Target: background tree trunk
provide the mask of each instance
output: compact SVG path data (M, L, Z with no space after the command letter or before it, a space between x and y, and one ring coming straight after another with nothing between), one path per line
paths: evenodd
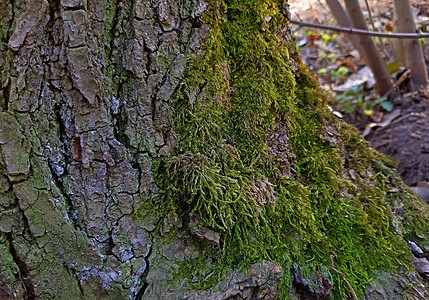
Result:
M420 40L416 39L411 39L403 41L407 63L411 71L411 76L412 90L417 90L421 87L427 87L428 83L428 77L426 65ZM394 0L395 13L398 18L397 27L398 32L416 33L416 27L411 7L409 0Z
M418 293L427 293L416 274L398 276L380 272L373 287L365 288L368 278L359 278L360 274L374 275L388 263L410 266L411 258L402 235L426 241L428 209L422 209L416 196L409 193L394 171L390 162L369 148L355 130L340 122L328 111L325 96L297 57L289 36L286 18L288 6L282 1L183 1L49 0L0 1L0 148L0 299L272 299L274 295L304 297L341 297L340 285L349 294L345 282L329 273L330 253L337 252L336 269L343 271L358 293L370 298L413 283ZM206 282L208 290L185 289L190 285L204 287ZM360 257L364 258L363 267L354 265ZM388 276L389 287L379 284ZM308 279L304 274L318 270Z
M326 3L335 19L340 26L345 27L352 28L352 24L350 18L348 14L344 9L341 3L337 0L326 0ZM345 34L347 38L358 52L360 57L364 62L368 64L368 58L364 57L366 56L365 48L361 46L358 36L351 34Z
M367 62L373 73L377 83L377 90L382 97L385 94L391 89L392 85L389 75L386 70L383 60L381 57L379 52L375 45L374 40L369 36L360 35L358 36L362 48L366 49L366 54ZM358 1L356 0L346 0L345 3L347 10L354 28L368 30L368 28Z
M382 59L372 38L368 36L361 35L358 37L362 48L366 49L366 55L367 62L372 71L377 82L377 90L380 95L384 95L389 91L392 86L392 83L387 72ZM368 27L362 13L362 11L359 5L359 1L355 0L346 0L345 2L347 11L353 24L353 27L361 29L368 30Z
M404 67L408 69L410 67L406 53L404 42L402 39L392 39L392 54L395 62L397 62L402 63ZM396 9L393 12L393 32L398 34L399 30L399 20Z

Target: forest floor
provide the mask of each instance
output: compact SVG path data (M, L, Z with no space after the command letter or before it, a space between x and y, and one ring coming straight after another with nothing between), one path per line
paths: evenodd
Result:
M370 70L364 63L343 34L334 32L291 25L296 45L303 60L315 74L320 84L327 92L329 96L329 104L337 116L356 126L373 147L393 157L398 163L398 169L403 179L408 185L426 188L429 195L429 94L427 89L423 89L417 92L411 93L409 87L408 71L400 64L396 62L392 55L393 44L391 39L375 39L376 43L386 63L386 67L391 76L393 82L398 84L397 91L387 98L378 96L374 87L375 81ZM336 22L325 2L321 0L290 0L291 19L301 21L335 26ZM392 32L393 24L393 5L391 0L369 1L374 27L368 22L370 30L384 32ZM429 1L411 1L416 25L423 31L429 31ZM426 63L429 65L429 39L422 40ZM365 16L370 16L363 0L362 7Z

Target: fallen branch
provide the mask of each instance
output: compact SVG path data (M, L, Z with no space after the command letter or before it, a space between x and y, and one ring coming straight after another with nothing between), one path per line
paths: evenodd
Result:
M350 34L354 34L372 36L383 37L387 38L408 39L418 39L422 38L429 37L429 33L421 33L423 32L415 33L388 33L376 32L359 29L348 27L340 27L332 26L321 24L310 23L301 21L293 20L289 20L290 23L298 25L301 27L309 27L322 29L340 32L344 32Z
M351 292L352 296L352 300L358 300L358 298L353 288L350 283L349 283L345 277L345 274L335 268L334 263L334 256L332 253L330 257L331 261L331 269L339 275L341 279L345 281L345 282L348 286Z
M384 96L386 97L392 93L395 89L399 87L399 85L403 83L409 76L410 72L410 70L408 70L404 72L397 81L393 84L391 88Z

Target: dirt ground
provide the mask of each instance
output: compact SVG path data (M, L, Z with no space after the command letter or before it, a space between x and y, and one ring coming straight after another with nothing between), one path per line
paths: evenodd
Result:
M393 95L386 99L380 99L373 88L374 80L370 71L359 58L358 54L342 34L301 27L293 26L293 31L298 49L303 60L316 75L321 85L331 96L330 104L336 115L357 127L374 148L394 158L398 163L398 169L403 179L408 185L422 187L429 196L429 92L425 89L410 94L408 78L403 81ZM292 19L335 26L336 23L324 1L320 0L311 0L305 1L293 0L289 2ZM369 1L370 6L376 30L386 32L392 30L392 1ZM398 66L392 56L392 43L390 39L376 40L378 47L391 71L393 82L397 82L406 71L404 67ZM429 1L411 1L416 24L423 31L429 30ZM429 63L429 38L423 42L426 62ZM369 16L363 0L362 6L365 16ZM370 30L374 30L370 24Z
M396 106L399 111L398 115L388 123L373 128L366 137L371 142L372 146L384 153L390 155L397 161L400 174L404 181L411 186L416 186L420 182L429 182L429 102L427 94L420 93L416 95L399 98L402 101Z

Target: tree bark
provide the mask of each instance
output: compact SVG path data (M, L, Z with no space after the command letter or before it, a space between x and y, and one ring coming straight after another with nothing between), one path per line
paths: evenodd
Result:
M417 90L421 87L427 87L428 83L428 79L427 68L425 61L421 44L418 39L412 39L403 41L405 52L407 59L411 72L411 76L412 90ZM413 16L410 2L407 0L395 0L394 3L395 10L398 17L398 28L397 28L399 32L407 32L412 33L416 32L416 27Z
M326 3L334 17L340 26L347 27L351 28L352 26L349 15L344 9L340 2L337 0L326 0ZM364 49L359 42L359 38L355 35L349 34L345 34L347 38L358 52L360 57L364 62L368 64L368 59L365 57L366 53Z
M335 268L343 273L358 294L373 299L390 288L377 283L387 277L397 293L403 292L403 286L414 285L419 293L426 293L418 275L379 273L373 287L365 287L377 270L411 265L411 256L402 237L427 241L427 209L419 207L419 199L407 190L388 159L370 149L354 129L336 119L327 108L325 96L296 54L288 29L286 4L282 1L191 1L144 0L127 1L105 0L13 0L0 3L0 233L0 299L267 299L291 297L341 297L348 287L329 272L331 253L336 252ZM366 257L362 266L355 262Z
M402 63L403 66L408 69L410 67L406 53L407 52L405 49L404 41L400 39L393 39L392 42L392 52L394 61L397 62ZM399 33L399 20L396 9L395 11L394 9L393 16L393 32L395 33Z

